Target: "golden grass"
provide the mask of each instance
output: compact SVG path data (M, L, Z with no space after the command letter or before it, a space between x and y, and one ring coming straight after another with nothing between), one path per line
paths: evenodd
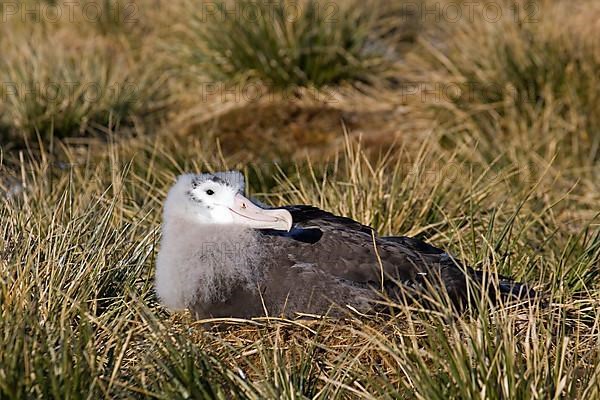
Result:
M175 175L184 170L208 170L225 168L217 156L204 153L201 143L181 148L178 140L159 138L109 146L100 157L85 151L83 158L66 151L62 157L70 165L66 173L57 169L48 154L30 165L34 171L23 171L26 186L22 195L5 201L1 213L4 221L2 251L2 391L12 398L22 395L49 396L53 390L60 394L81 392L108 397L129 397L141 393L161 397L195 396L203 392L254 398L333 397L491 397L582 395L598 389L594 368L598 360L597 284L594 277L600 250L597 226L573 229L555 217L563 207L586 213L587 201L550 194L534 182L516 188L508 183L427 178L427 168L451 156L429 141L420 154L370 161L356 142L348 141L345 152L327 163L307 163L288 167L288 172L263 188L254 179L251 191L270 203L310 202L372 224L383 233L421 234L469 261L529 281L552 300L549 309L538 305L526 310L500 310L456 319L445 306L433 313L399 305L396 319L350 317L344 321L304 322L280 321L232 322L228 329L210 330L192 322L189 316L168 316L156 303L151 286L162 198ZM246 173L260 175L262 166L249 166ZM411 169L398 168L410 161ZM20 367L34 372L22 375ZM192 154L204 154L192 162ZM509 177L513 171L499 171ZM277 197L263 197L267 191Z
M112 113L110 103L55 102L41 111L1 99L4 126L0 156L0 359L0 398L343 398L483 398L600 398L599 285L600 249L597 96L596 7L592 1L572 8L567 2L541 2L540 24L523 27L511 19L495 24L477 21L426 23L418 44L404 60L398 81L361 91L343 85L327 88L335 102L310 98L318 92L282 99L281 94L255 102L221 101L218 94L202 98L200 69L172 56L179 46L192 46L171 33L190 26L179 11L193 3L160 1L139 9L140 22L131 26L106 19L100 26L89 21L29 24L14 19L3 26L2 46L7 79L21 82L53 80L66 74L104 84L133 80L145 93L132 111L124 114L126 126L91 118L96 111ZM230 320L213 327L193 321L188 313L170 314L157 303L152 286L162 204L167 190L179 172L242 169L250 182L249 193L269 204L310 203L371 225L381 233L419 236L481 268L513 276L534 286L545 299L528 307L488 309L486 297L478 305L481 310L456 317L444 303L430 311L397 303L394 318L349 316L340 320ZM506 92L479 91L469 101L429 102L405 93L404 80L433 84L473 80L514 85L542 97L540 103L513 103ZM103 132L102 139L57 140L57 128L68 115L76 130ZM28 138L28 144L7 142L5 133ZM29 27L38 39L29 43ZM50 130L39 130L41 117Z
M455 23L441 24L446 40L422 41L423 51L413 53L413 59L406 64L409 82L420 82L418 93L408 96L417 112L425 110L433 111L430 117L438 120L446 132L448 142L465 141L473 146L476 142L488 157L494 157L498 149L512 142L505 140L507 136L532 145L523 149L514 149L513 157L518 157L523 150L527 153L534 151L544 157L564 154L570 162L589 165L598 161L600 145L598 137L600 101L597 91L600 73L600 48L597 42L590 40L592 31L597 31L600 9L597 3L588 1L580 3L574 8L570 2L541 2L528 13L523 12L525 5L520 2L490 2L496 6L502 5L502 17L492 23L480 7L473 20L465 17Z

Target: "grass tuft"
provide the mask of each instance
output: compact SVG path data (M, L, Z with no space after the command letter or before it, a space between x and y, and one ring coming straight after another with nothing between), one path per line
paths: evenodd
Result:
M573 9L566 1L551 5L546 2L536 2L528 7L519 3L499 2L503 18L493 23L481 13L445 26L446 38L442 43L426 44L422 63L412 64L417 80L427 82L440 97L429 104L446 130L446 140L455 141L465 135L485 139L479 144L489 146L490 157L494 157L495 149L503 147L506 135L518 135L535 146L531 149L545 155L557 149L567 157L574 154L576 159L588 164L599 161L600 153L600 97L595 89L600 83L600 49L595 41L589 39L600 14L600 8L592 1Z
M398 57L393 40L386 40L386 35L392 35L387 27L395 22L400 23L400 17L393 21L382 18L387 9L378 2L369 2L369 8L362 2L325 2L309 0L296 2L286 0L270 2L244 0L236 3L226 2L211 3L206 7L191 9L192 15L184 31L186 43L184 50L191 59L200 66L202 71L215 81L237 82L256 79L275 89L291 89L302 86L319 88L328 85L334 85L372 82L392 66Z
M0 100L2 135L9 139L34 139L38 133L45 141L51 137L61 138L94 134L105 134L121 125L131 125L134 117L146 112L157 92L152 82L148 81L141 71L132 66L132 59L126 55L126 50L105 41L92 41L82 40L74 43L71 33L59 31L48 36L46 30L38 26L34 31L32 39L18 37L6 44L2 61Z

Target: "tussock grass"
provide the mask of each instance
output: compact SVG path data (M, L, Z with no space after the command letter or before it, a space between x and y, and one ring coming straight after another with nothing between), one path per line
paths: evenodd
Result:
M541 187L526 183L507 194L507 186L469 179L448 182L425 178L426 167L449 156L430 142L419 155L396 153L378 160L367 157L357 142L347 139L346 149L329 163L306 162L281 172L275 182L251 185L251 192L271 203L311 202L375 225L384 234L413 232L427 237L473 264L526 279L544 293L548 308L536 303L529 308L484 310L488 299L482 298L481 313L457 318L446 305L431 312L398 304L395 319L351 317L345 320L235 322L216 330L192 322L187 315L170 316L158 306L151 288L162 198L177 173L184 170L223 169L223 159L203 152L202 144L189 145L174 158L177 139L135 140L123 146L110 144L102 155L74 153L66 147L61 157L72 166L66 171L55 168L48 153L36 162L24 164L25 188L21 196L4 199L0 214L4 223L1 236L0 391L7 398L48 397L121 397L312 398L437 398L576 397L592 395L598 391L598 286L592 274L600 258L600 237L597 226L589 225L574 234L558 220L542 218L562 206L585 211L586 204L574 199L535 198ZM190 154L203 155L190 164ZM490 213L490 204L504 204ZM412 169L404 170L399 166L410 163ZM261 196L267 190L277 197Z
M600 54L597 42L590 40L596 30L600 9L595 2L583 2L574 7L568 2L542 2L528 6L521 2L496 2L503 17L492 22L481 13L482 8L471 18L461 18L458 22L442 24L446 39L441 42L424 42L425 51L417 53L420 60L409 66L415 69L410 74L416 81L425 83L438 95L435 101L428 102L448 134L446 139L452 143L462 137L477 137L493 159L497 148L503 147L506 135L517 136L534 146L525 150L548 154L558 150L567 157L586 163L597 162L600 152L600 125L598 120L600 101L597 91L600 73Z
M47 140L51 137L59 138L99 134L105 135L122 125L131 126L141 117L157 109L156 102L160 95L160 81L135 65L133 56L125 44L114 43L107 40L94 40L80 39L67 29L48 32L49 28L40 25L33 28L32 39L7 32L12 39L5 39L3 48L2 71L2 85L0 89L0 109L2 113L0 135L4 140L33 139L38 135Z
M141 22L133 27L111 19L99 23L20 23L18 16L2 26L2 78L25 87L65 80L91 81L103 88L130 83L138 84L137 98L103 96L89 103L82 92L56 101L38 96L24 98L1 96L0 209L0 399L53 398L194 398L297 399L600 398L600 295L597 276L600 262L597 83L597 7L592 0L576 7L567 2L543 2L537 25L507 17L495 25L480 19L431 25L399 69L386 64L398 62L396 25L402 12L339 2L344 18L334 25L313 14L316 2L303 2L305 13L291 23L278 14L276 24L239 25L235 19L216 24L202 22L200 2L154 2L156 9L139 2ZM176 175L188 171L211 171L240 168L250 180L249 194L268 204L310 203L374 226L382 235L403 234L423 238L481 269L513 276L532 285L542 295L529 306L490 308L485 293L474 307L477 311L455 316L441 295L428 310L416 304L393 304L393 318L352 314L343 320L259 318L251 321L226 320L215 326L193 321L188 313L170 314L158 304L152 288L162 203ZM226 138L211 130L210 122L184 136L177 128L183 119L200 120L220 107L203 99L190 74L202 80L256 80L279 89L387 81L385 101L398 97L397 106L384 116L386 127L397 126L395 137L380 138L379 113L346 135L341 134L305 159L300 144L309 133L299 119L327 118L314 101L310 113L301 113L302 104L282 116L291 133L274 123L254 124L253 119L266 118L260 108L239 108L253 117L230 122ZM407 101L396 91L403 79L429 83L476 83L485 88L447 102ZM165 90L169 107L194 100L194 109L167 107L166 125L152 125L157 89ZM286 154L275 161L247 151L246 141L268 140L275 154ZM105 141L62 141L58 138L103 132ZM365 115L334 111L329 118L342 129L340 121ZM16 137L39 138L19 147L7 141ZM251 135L269 124L272 137ZM364 109L358 99L353 108Z
M377 2L333 2L307 1L293 2L284 0L269 3L249 1L231 2L227 1L212 3L200 7L196 4L186 9L191 16L182 30L181 52L199 66L198 70L214 80L237 83L257 79L271 88L290 90L300 87L320 87L345 83L371 83L383 77L398 59L397 39L410 37L399 26L408 26L401 14L391 19L393 7Z

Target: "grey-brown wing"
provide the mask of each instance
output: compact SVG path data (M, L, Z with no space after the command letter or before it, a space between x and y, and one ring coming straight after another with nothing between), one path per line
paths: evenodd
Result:
M455 303L465 304L468 295L474 295L467 287L469 280L478 285L490 281L490 276L484 272L475 270L440 249L418 239L407 237L376 237L373 229L349 218L336 216L312 206L286 206L292 215L294 223L292 231L284 233L272 231L264 233L266 247L272 246L270 253L278 254L280 265L297 266L305 265L317 268L327 275L353 284L378 288L382 286L382 273L384 278L383 285L389 295L398 296L404 293L404 289L414 290L419 293L444 290ZM514 281L508 277L501 276L499 289L487 288L501 295L519 297L535 293L526 286Z
M312 206L291 206L285 207L292 215L294 223L293 229L288 233L274 232L265 232L265 246L273 246L272 252L278 252L281 258L296 264L316 265L321 269L337 277L359 283L368 283L381 287L381 277L383 272L385 282L403 282L408 284L422 282L424 277L435 272L445 265L447 257L443 251L421 242L416 239L399 237L381 238L375 236L373 229L349 218L336 216ZM452 269L457 266L447 266Z

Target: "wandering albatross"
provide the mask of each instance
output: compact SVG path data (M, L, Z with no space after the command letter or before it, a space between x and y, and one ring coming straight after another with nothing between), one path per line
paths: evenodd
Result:
M480 286L488 279L483 272L472 269L443 251L417 239L406 237L378 237L372 228L348 218L335 215L312 206L298 205L270 208L259 205L243 196L245 177L236 171L181 175L170 190L164 205L161 245L156 262L156 291L161 303L171 309L190 309L196 318L278 316L292 317L298 314L339 315L347 308L363 313L377 310L384 298L394 301L432 297L432 291L443 291L455 305L464 306L475 292L472 287ZM493 295L508 298L532 293L526 286L500 275L497 286L489 285Z

